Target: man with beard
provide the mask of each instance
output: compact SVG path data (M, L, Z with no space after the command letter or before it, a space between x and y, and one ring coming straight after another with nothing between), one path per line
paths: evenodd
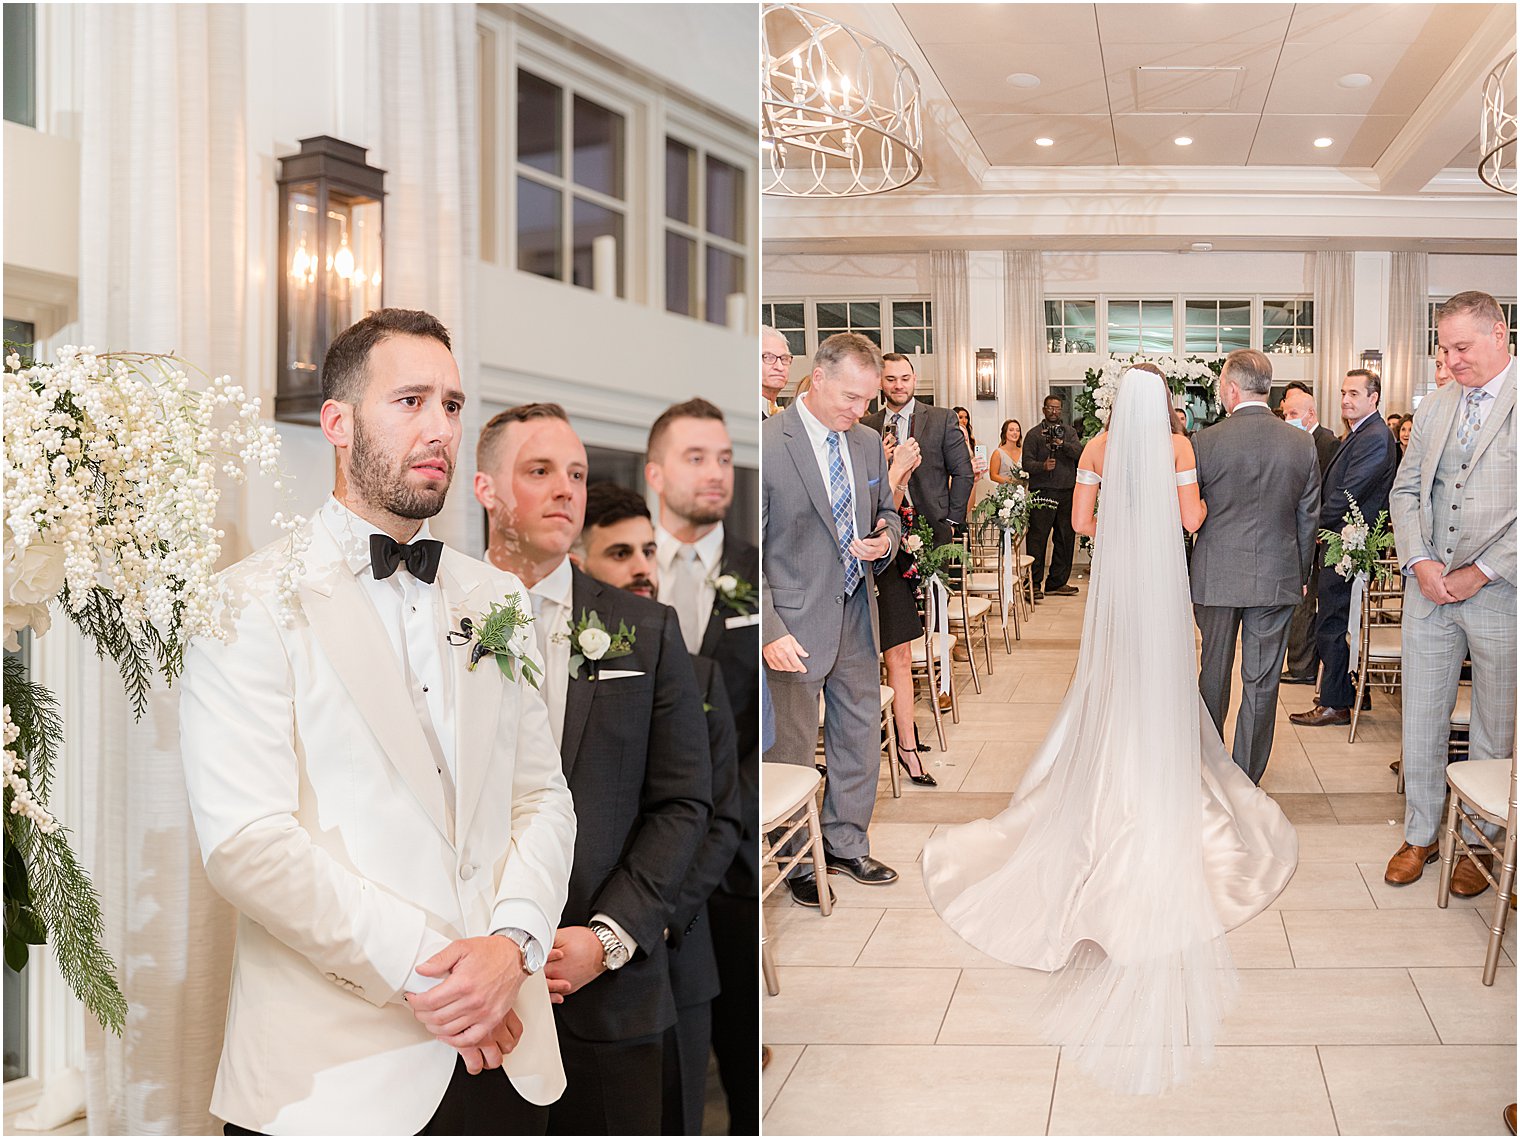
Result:
M707 903L733 862L744 828L739 791L735 726L720 667L710 657L691 656L704 704L712 766L714 810L707 834L683 882L668 936L671 982L677 1006L677 1025L665 1034L664 1134L701 1134L708 1060L712 1041L711 1004L722 988ZM585 524L573 556L582 569L607 585L651 598L657 593L656 537L649 510L641 495L612 482L598 482L588 486ZM754 908L749 928L739 933L747 947L753 944ZM748 1053L753 1070L755 1042L752 1036ZM744 995L754 1004L752 986L746 986Z
M324 359L321 429L337 453L333 495L303 529L295 613L281 601L280 580L298 546L282 538L221 575L231 636L192 643L181 682L181 737L189 800L209 880L240 913L222 1058L210 1107L231 1134L542 1133L564 1080L543 969L566 896L576 826L543 701L523 675L540 661L529 640L514 641L515 677L496 667L471 670L469 647L451 647L446 636L458 613L484 614L493 602L528 610L519 579L455 552L429 537L426 521L442 508L456 462L464 397L447 330L424 312L382 308L338 335Z
M543 690L580 822L563 919L547 967L568 1088L550 1112L550 1134L654 1134L660 1131L664 1036L677 1020L667 957L667 937L689 867L708 830L712 801L712 770L700 695L675 615L668 607L602 584L574 567L567 556L582 528L586 502L587 453L561 406L538 402L508 409L488 421L479 440L474 493L489 514L488 560L517 574L528 585L535 617L533 630L545 660Z
M658 572L660 599L677 610L687 648L719 663L733 713L737 736L740 812L745 828L734 860L707 904L723 989L713 1003L713 1042L728 1103L732 1134L758 1134L759 1088L754 1054L760 1030L752 986L759 967L755 928L759 883L757 822L759 757L758 723L759 631L756 590L759 577L759 549L724 528L734 489L733 448L721 410L700 397L669 407L652 424L647 445L646 480L659 497ZM718 582L733 588L719 591Z
M1065 424L1062 419L1064 405L1060 396L1050 395L1043 402L1043 422L1025 436L1023 447L1023 466L1030 476L1029 490L1054 500L1055 509L1038 509L1030 512L1026 551L1034 559L1032 570L1036 601L1046 595L1075 595L1079 590L1068 583L1075 547L1071 503L1076 480L1076 464L1082 453L1082 442L1075 428ZM1047 541L1052 548L1049 570L1045 573Z

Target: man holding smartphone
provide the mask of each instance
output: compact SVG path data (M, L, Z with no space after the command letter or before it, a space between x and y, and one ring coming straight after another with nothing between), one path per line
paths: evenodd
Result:
M1061 596L1075 595L1079 590L1068 583L1073 558L1075 539L1071 517L1072 494L1076 479L1076 466L1082 452L1080 433L1062 420L1064 402L1060 396L1050 394L1043 403L1043 422L1026 435L1023 446L1023 464L1030 477L1029 489L1055 501L1056 507L1031 510L1026 551L1034 559L1032 569L1036 600L1041 600L1046 593ZM1052 558L1046 575L1046 545L1054 531Z

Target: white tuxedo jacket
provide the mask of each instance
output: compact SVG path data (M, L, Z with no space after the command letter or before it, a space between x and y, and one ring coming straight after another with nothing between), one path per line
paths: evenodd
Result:
M467 672L469 647L446 647L453 682L456 802L446 809L443 785L404 682L400 663L373 607L326 527L317 522L302 558L298 614L288 628L277 600L276 578L288 559L288 539L264 548L222 574L221 583L237 612L229 644L201 638L190 646L181 683L182 750L196 831L210 881L240 913L223 1053L210 1108L220 1118L263 1133L414 1134L431 1118L452 1076L458 1052L430 1036L403 1000L410 971L448 939L489 934L497 902L531 899L555 928L565 902L577 824L543 701L529 685L509 682L489 656ZM534 1104L553 1103L565 1086L546 983L541 973L526 980L516 1006L525 1030L505 1069L519 1092ZM516 577L446 548L437 579L451 626L515 592L528 613L528 595Z

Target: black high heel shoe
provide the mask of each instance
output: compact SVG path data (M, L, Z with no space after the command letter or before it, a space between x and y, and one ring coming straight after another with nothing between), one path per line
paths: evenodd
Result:
M934 777L925 770L922 770L922 761L920 760L921 774L913 774L907 763L903 760L903 749L899 746L897 750L897 762L912 783L921 786L933 787L938 785ZM916 755L920 754L917 749L913 749L908 753Z

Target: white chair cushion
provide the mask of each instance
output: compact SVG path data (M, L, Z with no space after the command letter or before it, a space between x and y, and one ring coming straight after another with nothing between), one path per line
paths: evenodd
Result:
M984 597L969 597L966 603L966 615L972 621L976 621L991 609L992 603ZM962 619L959 605L951 604L951 623L960 624Z
M1368 659L1379 660L1401 660L1402 652L1401 627L1392 625L1376 625L1369 628Z
M999 593L1001 586L1000 576L995 572L977 573L971 574L968 580L968 590L973 593Z
M812 764L799 764L764 762L761 766L761 831L770 830L791 817L817 789L822 777Z
M1468 685L1458 685L1456 703L1449 722L1455 726L1459 725L1465 727L1470 725L1471 717L1472 688Z
M880 707L883 711L889 707L894 699L895 693L893 688L885 685L880 685Z
M924 661L924 638L915 638L912 643L912 653L911 658L913 663L922 665ZM952 649L957 640L955 634L939 633L933 634L934 642L934 650L937 655L940 651L942 639L948 639L948 644Z
M1502 823L1508 815L1508 798L1511 786L1513 759L1481 760L1470 759L1447 764L1447 782L1460 797L1490 817Z

